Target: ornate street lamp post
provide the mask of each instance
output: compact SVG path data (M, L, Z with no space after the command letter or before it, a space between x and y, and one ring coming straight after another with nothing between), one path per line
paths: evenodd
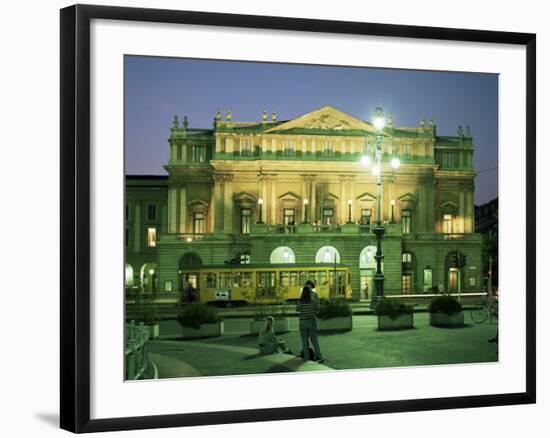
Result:
M377 212L375 225L373 231L376 237L376 245L377 249L374 257L376 261L376 271L374 277L374 291L371 302L371 307L375 307L377 303L381 300L384 295L384 275L382 271L382 263L384 256L382 249L382 239L386 228L382 225L381 214L381 204L382 182L381 168L383 131L385 124L385 119L382 107L377 107L374 114L373 125L376 130L375 141L376 139L375 162L371 172L376 176L377 192ZM391 161L391 165L394 169L400 166L400 162L398 158L394 156ZM361 164L366 167L370 164L370 158L364 155L361 159Z

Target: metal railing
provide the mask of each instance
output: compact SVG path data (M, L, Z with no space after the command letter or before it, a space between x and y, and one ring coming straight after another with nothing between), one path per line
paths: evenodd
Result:
M137 380L143 378L149 362L149 350L148 345L150 333L149 328L141 323L137 326L133 320L132 322L126 324L126 344L125 353L126 375L126 380Z

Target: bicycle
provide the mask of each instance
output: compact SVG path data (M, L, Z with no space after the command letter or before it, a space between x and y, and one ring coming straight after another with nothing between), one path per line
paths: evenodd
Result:
M473 322L481 324L485 322L488 318L490 321L494 318L498 320L498 300L489 298L484 298L480 303L471 309L471 318Z

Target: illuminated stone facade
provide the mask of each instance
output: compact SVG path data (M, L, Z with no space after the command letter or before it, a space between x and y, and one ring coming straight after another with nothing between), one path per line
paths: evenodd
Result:
M278 121L275 113L261 115L261 122L234 122L231 113L215 115L213 129L191 129L185 117L181 125L175 117L169 139L169 161L165 167L168 174L165 190L167 211L159 225L154 250L156 286L160 292L177 292L182 276L201 265L217 264L248 257L251 263L281 262L310 263L335 260L352 268L352 284L355 298L364 298L367 289L369 297L373 289L375 238L370 226L378 215L376 179L369 168L361 167L360 160L363 155L374 156L376 130L372 125L330 106L326 106L292 120ZM418 127L395 127L389 114L383 134L381 218L386 227L383 243L386 294L406 294L423 293L435 286L447 291L460 287L464 292L481 290L481 236L474 232L474 195L473 141L469 130L460 128L457 136L439 136L431 119L427 122L422 118ZM126 258L136 273L143 261L135 251ZM454 266L452 259L457 252L465 256L466 266ZM140 197L133 195L129 177L127 185L127 198L130 203ZM394 170L389 164L392 157L400 158L401 166ZM281 247L289 248L284 253L286 259L280 261Z

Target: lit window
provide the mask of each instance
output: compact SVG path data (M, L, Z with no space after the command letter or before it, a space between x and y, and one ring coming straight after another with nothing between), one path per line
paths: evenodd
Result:
M157 209L155 204L149 204L148 207L148 211L147 215L148 221L155 221L157 217Z
M166 280L165 283L165 291L167 292L171 292L172 290L172 281L170 280Z
M371 221L372 210L370 209L361 209L361 214L360 223L363 225L370 225Z
M411 211L409 210L402 210L401 216L402 228L402 233L405 234L411 233Z
M452 221L453 223L452 215L450 214L444 214L443 217L443 233L451 233L453 232L452 228L453 230Z
M295 210L293 209L285 208L284 211L284 225L295 225Z
M403 275L402 276L402 293L403 295L407 295L411 293L412 274L405 274Z
M333 224L334 209L332 208L325 208L323 209L322 222L323 224L328 225Z
M195 145L193 150L194 156L194 162L199 163L204 163L206 158L206 149L204 145Z
M474 276L470 276L469 279L469 286L471 287L475 287L476 285L476 277Z
M252 154L252 149L251 140L249 139L242 139L241 142L241 155L244 156L251 156Z
M252 213L251 209L241 209L241 233L244 234L250 234L251 221L252 217Z
M193 216L193 233L196 234L203 234L204 232L205 221L205 217L204 213L194 213Z
M147 229L147 246L150 247L156 247L156 228L152 227Z
M410 253L403 253L402 256L402 262L405 263L411 263L412 261L412 254Z

